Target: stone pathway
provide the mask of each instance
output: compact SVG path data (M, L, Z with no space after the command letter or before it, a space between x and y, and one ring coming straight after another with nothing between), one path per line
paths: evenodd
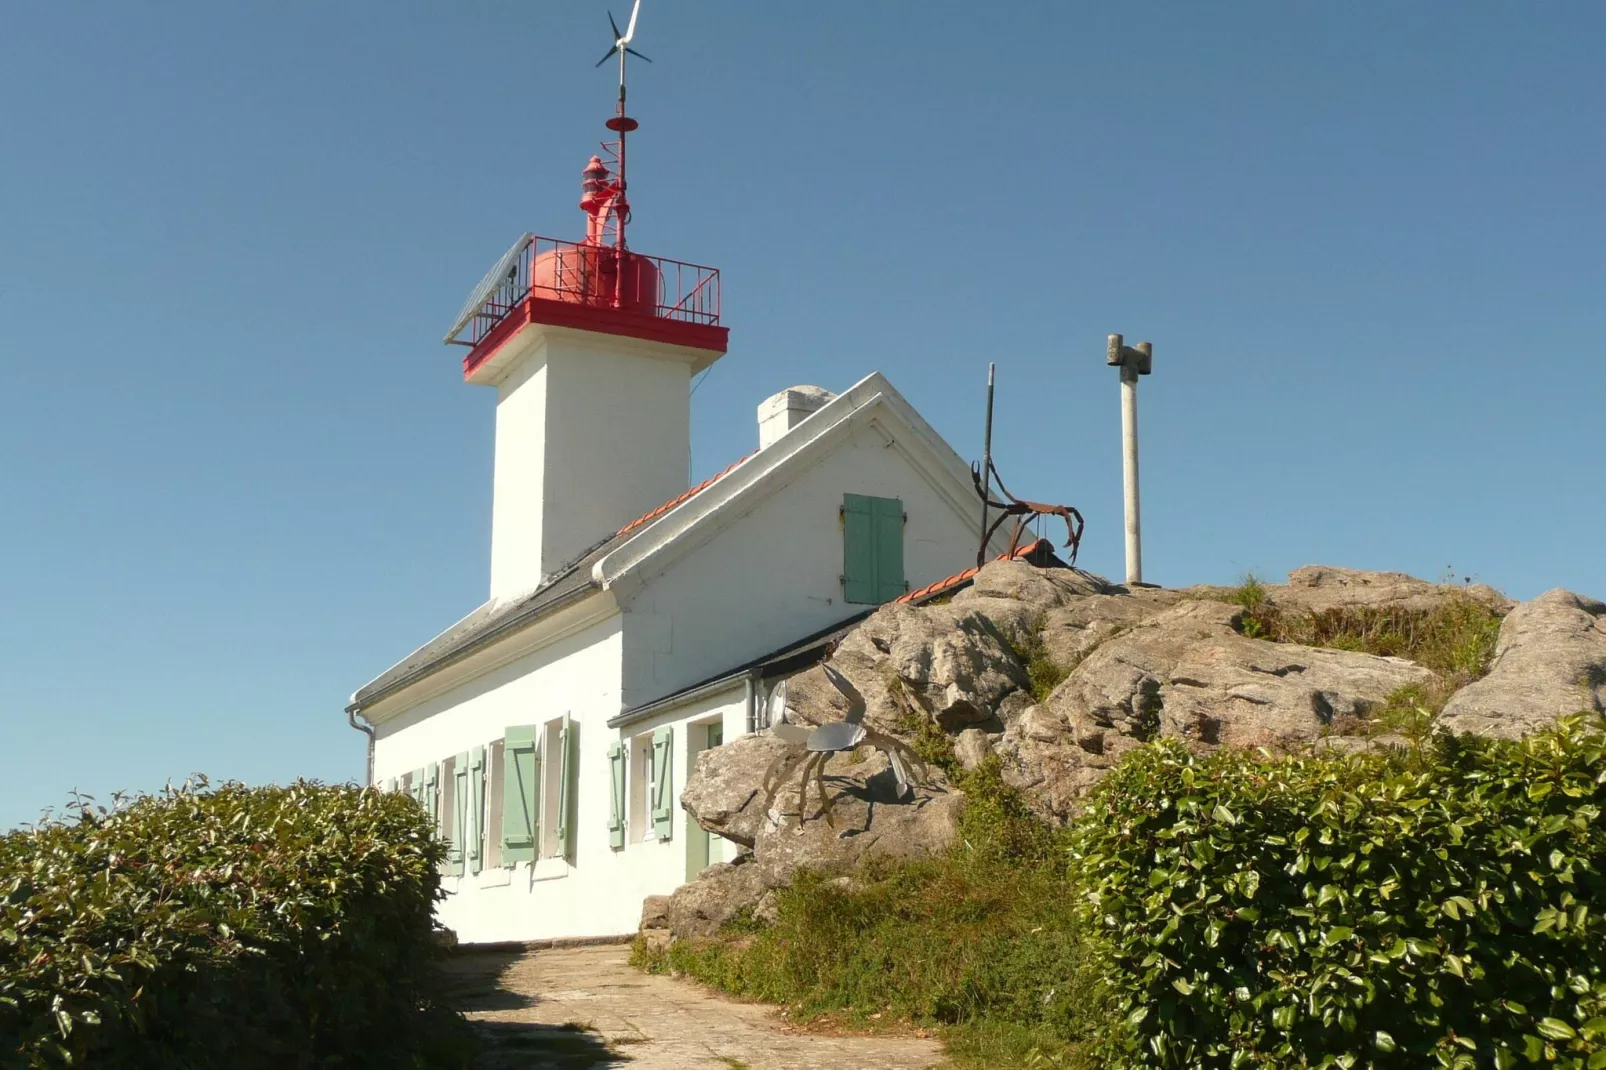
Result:
M818 1036L793 1031L766 1005L736 1003L686 981L644 974L628 966L629 946L606 945L507 952L471 952L456 956L449 962L457 1004L486 1036L490 1047L477 1065L482 1070L579 1070L612 1067L646 1070L927 1070L942 1062L941 1046L934 1040L909 1037Z

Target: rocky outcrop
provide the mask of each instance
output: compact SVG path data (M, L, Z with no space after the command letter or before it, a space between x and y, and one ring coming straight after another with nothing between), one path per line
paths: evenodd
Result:
M1349 608L1385 606L1409 610L1432 610L1455 598L1471 597L1488 603L1501 613L1509 611L1514 603L1486 585L1433 584L1402 573L1359 570L1322 565L1307 565L1289 572L1287 585L1267 587L1274 603L1282 607L1295 607L1316 612Z
M643 930L661 925L676 937L711 935L745 907L756 908L767 891L787 886L799 867L822 873L844 873L871 859L916 857L944 852L954 840L962 795L944 789L940 778L910 798L901 798L887 759L879 753L834 756L826 765L824 782L832 800L829 821L822 807L817 782L810 778L804 810L799 811L799 781L790 777L766 811L758 784L780 742L764 734L738 740L702 755L682 797L682 806L705 828L752 847L730 863L715 864L643 916ZM751 792L733 786L750 777Z
M1062 819L1072 813L1079 798L1122 753L1163 735L1203 746L1255 746L1287 751L1329 735L1359 732L1363 720L1401 687L1429 682L1431 672L1403 659L1266 642L1241 636L1232 625L1242 611L1223 602L1197 600L1181 602L1133 625L1090 652L1041 706L1034 706L1005 733L998 752L1005 758L1006 781L1025 791L1040 811Z
M1043 817L1062 821L1074 813L1088 791L1127 751L1157 737L1179 738L1197 750L1243 745L1290 753L1314 746L1343 750L1405 742L1382 731L1375 715L1397 693L1443 685L1433 672L1406 659L1267 641L1242 634L1245 611L1224 588L1128 590L1085 572L992 562L946 604L884 606L847 635L831 662L864 695L869 725L908 740L937 728L951 740L956 767L968 771L996 757L1003 775ZM701 753L681 803L703 826L750 849L655 907L655 923L678 935L707 934L744 908L773 913L778 890L802 867L844 875L868 859L941 852L953 841L964 796L938 777L912 800L899 799L885 757L872 750L834 757L825 769L835 824L825 822L812 783L805 813L799 813L795 778L768 807L758 791L763 774L786 746L762 734ZM1489 588L1432 584L1403 574L1308 566L1261 590L1275 612L1326 615L1371 609L1425 613L1470 597L1505 615L1492 672L1452 697L1440 723L1451 729L1520 736L1579 709L1606 710L1606 605L1558 590L1518 608ZM809 725L842 719L844 698L817 667L789 680L789 718ZM1045 697L1043 665L1054 664L1065 678Z
M1556 588L1513 610L1503 621L1489 674L1459 690L1447 703L1438 722L1448 730L1514 739L1544 728L1559 717L1584 712L1606 712L1606 603Z
M841 873L873 858L904 858L940 853L953 842L962 795L937 784L915 791L913 799L901 799L887 759L880 752L869 751L864 754L834 756L827 765L825 782L831 797L831 815L828 823L812 781L808 786L806 812L798 812L796 789L790 785L777 795L773 819L762 827L753 851L755 861L772 887L787 884L796 870L805 867L816 872Z
M681 806L705 829L744 847L751 848L767 818L760 789L764 774L776 758L788 750L787 745L767 734L755 734L741 737L719 747L700 752L681 796Z
M910 708L891 693L896 689L948 731L955 731L991 719L1004 697L1026 685L1025 670L1016 658L1014 637L1024 636L1029 628L1030 609L1020 602L1002 600L985 608L972 603L925 607L892 604L879 610L844 639L832 662L866 698L868 723L889 732L897 729ZM841 719L846 710L845 700L817 668L789 680L788 702L798 721L814 724Z

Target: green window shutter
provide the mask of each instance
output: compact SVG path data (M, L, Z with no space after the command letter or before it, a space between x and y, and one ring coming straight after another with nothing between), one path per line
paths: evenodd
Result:
M845 602L870 604L876 602L877 587L875 577L875 520L872 499L863 495L845 494L842 509L844 549L843 583Z
M573 844L574 812L576 807L578 726L565 713L559 735L559 782L558 786L556 828L560 854L572 861L574 855Z
M465 853L470 825L468 803L470 772L468 766L468 753L455 755L453 762L452 791L452 815L449 833L448 874L460 876L464 873Z
M872 502L874 517L877 602L886 603L902 596L906 592L903 557L904 515L901 499L873 498Z
M534 860L538 829L539 765L537 758L538 726L508 727L505 734L504 749L502 856L504 864Z
M625 843L625 798L626 778L625 749L621 743L615 742L609 746L608 755L611 782L609 819L608 826L611 848L622 848Z
M667 726L655 730L653 737L653 779L651 796L653 825L655 837L661 841L670 839L672 832L672 747L673 729Z
M425 771L422 767L411 772L408 777L408 793L420 806L424 805L424 781Z
M466 855L470 872L478 874L482 867L482 845L484 829L485 771L486 748L482 746L473 748L470 754L470 770L467 830Z

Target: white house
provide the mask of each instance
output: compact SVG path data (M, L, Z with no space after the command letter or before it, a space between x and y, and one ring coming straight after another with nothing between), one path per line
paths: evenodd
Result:
M717 271L638 255L623 245L623 181L613 166L594 156L583 177L589 237L573 244L527 236L491 271L448 339L469 345L465 379L497 390L490 594L483 604L356 692L347 708L352 724L370 734L370 782L411 793L429 809L452 849L440 919L467 942L595 936L634 932L644 896L669 892L730 848L694 825L677 802L698 752L762 727L760 698L772 682L817 659L827 637L881 605L975 563L980 509L967 466L882 375L873 372L840 394L800 386L775 394L758 406L757 449L699 486L688 488L690 378L725 353L726 330L719 323Z

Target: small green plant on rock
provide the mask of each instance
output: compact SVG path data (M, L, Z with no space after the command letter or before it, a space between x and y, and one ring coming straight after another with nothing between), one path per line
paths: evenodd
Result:
M1061 664L1050 655L1044 637L1045 620L1040 616L1032 622L1027 638L1013 643L1015 656L1026 672L1029 690L1036 702L1043 702L1064 681L1074 667Z

